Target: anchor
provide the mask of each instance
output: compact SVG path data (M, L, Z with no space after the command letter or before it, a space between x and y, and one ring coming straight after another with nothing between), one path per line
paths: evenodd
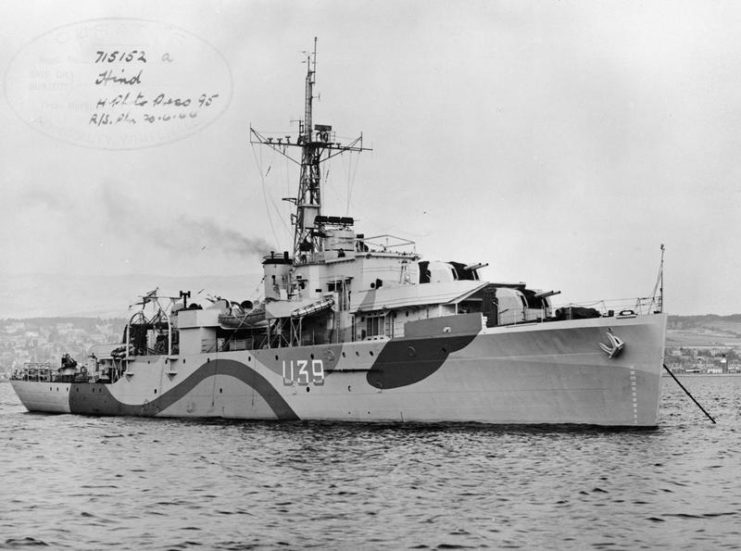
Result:
M623 351L625 347L625 342L621 339L612 333L610 329L607 330L607 336L610 344L600 343L601 349L607 354L610 359L617 358Z

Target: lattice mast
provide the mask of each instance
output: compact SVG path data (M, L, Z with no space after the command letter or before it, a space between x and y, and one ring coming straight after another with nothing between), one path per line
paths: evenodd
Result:
M321 214L321 173L320 168L322 149L322 143L313 139L312 128L313 87L315 83L316 65L316 45L317 41L315 36L313 53L307 56L307 71L305 87L305 107L304 120L299 123L300 141L302 145L301 172L299 187L296 203L296 214L293 249L295 257L299 251L307 252L317 250L321 246L317 234L321 228L315 228L314 219Z
M305 104L304 119L299 122L299 134L296 142L291 142L290 135L278 138L265 137L251 127L251 143L257 143L268 146L300 165L299 189L296 197L283 199L294 204L296 209L291 221L294 226L293 255L295 259L301 254L322 251L324 233L325 217L321 216L321 164L333 157L348 151L361 151L370 150L362 145L362 135L348 144L343 144L335 140L335 136L330 125L313 125L313 105L316 68L316 50L317 40L315 36L313 51L306 55L307 73L305 83ZM301 148L301 158L300 162L289 155L287 150L292 147Z

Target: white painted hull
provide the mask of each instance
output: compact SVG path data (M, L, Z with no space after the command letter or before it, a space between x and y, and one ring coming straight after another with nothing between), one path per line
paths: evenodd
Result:
M69 394L71 383L41 382L17 380L11 380L11 383L16 393L23 404L29 411L34 411L52 413L70 413L69 398Z

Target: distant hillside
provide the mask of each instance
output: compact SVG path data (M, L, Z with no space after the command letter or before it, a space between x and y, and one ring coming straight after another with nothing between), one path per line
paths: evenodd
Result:
M139 297L158 287L162 294L177 295L180 290L190 290L195 302L209 295L216 295L239 301L255 297L262 276L257 274L196 276L180 277L149 275L106 276L54 275L35 274L29 275L0 275L0 319L67 316L76 317L122 317L126 315L129 305L137 301Z
M710 315L694 316L669 316L667 335L667 346L673 347L686 346L726 346L736 348L741 348L741 313L727 316Z
M149 275L107 276L51 275L0 275L0 319L21 319L51 317L117 318L126 317L129 305L137 301L138 297L158 287L163 294L177 295L179 290L190 290L194 301L204 300L208 295L216 295L239 301L257 296L261 286L261 274L196 276L180 277ZM726 346L741 349L741 313L727 316L709 315L687 316L669 316L667 343L668 347L693 346Z
M84 361L91 345L121 342L127 319L121 318L104 319L88 317L48 317L46 318L25 318L21 320L0 319L0 378L9 376L13 369L20 367L24 362L35 361L58 363L63 354L67 353L79 361Z

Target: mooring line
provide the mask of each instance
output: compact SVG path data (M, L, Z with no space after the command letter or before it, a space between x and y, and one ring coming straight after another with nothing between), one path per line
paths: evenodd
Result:
M684 386L667 366L666 364L663 364L664 369L669 373L674 380L682 389L692 400L709 419L715 424L717 424L715 420L702 406L692 395Z

